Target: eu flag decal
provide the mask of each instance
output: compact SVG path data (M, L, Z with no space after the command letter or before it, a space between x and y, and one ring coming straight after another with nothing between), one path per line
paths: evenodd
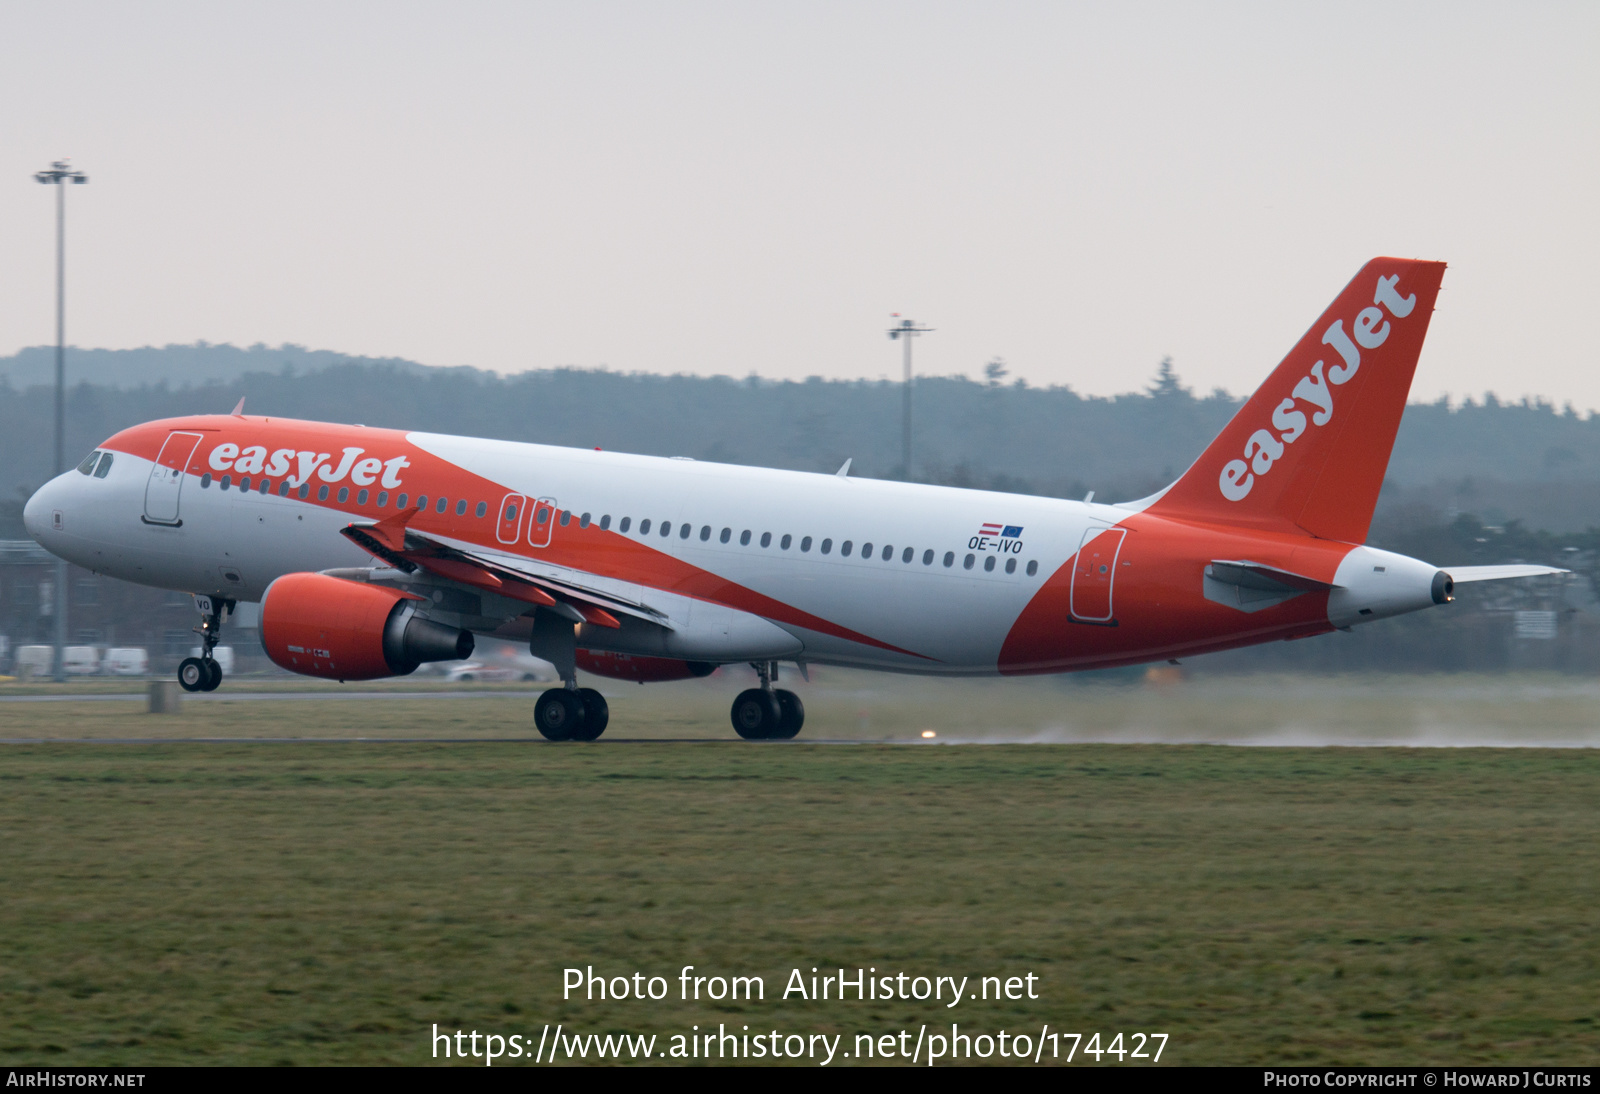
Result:
M1019 526L1006 525L1001 533L1002 538L1021 538L1023 531L1023 527Z

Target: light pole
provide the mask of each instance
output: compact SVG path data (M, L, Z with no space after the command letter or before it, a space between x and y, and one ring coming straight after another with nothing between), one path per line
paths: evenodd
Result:
M57 276L56 280L57 296L55 378L56 382L55 407L54 476L60 476L65 470L64 433L65 415L64 364L64 196L66 183L85 184L89 180L84 173L71 169L66 159L53 162L49 169L35 173L37 183L57 186ZM55 615L54 679L58 682L65 682L64 654L67 638L67 563L62 558L56 561L56 586L53 608Z
M891 340L900 339L903 343L904 383L903 390L903 475L906 481L912 481L912 341L915 336L931 331L935 328L919 326L912 319L902 319L898 325L890 328L887 332Z

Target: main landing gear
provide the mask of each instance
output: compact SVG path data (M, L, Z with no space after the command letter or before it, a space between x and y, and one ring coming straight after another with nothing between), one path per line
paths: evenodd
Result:
M594 741L602 735L609 722L609 707L603 695L594 689L568 685L547 691L540 696L535 709L535 724L541 735L551 741Z
M741 692L734 701L731 712L733 726L740 737L749 740L785 740L794 738L803 727L805 715L803 704L794 692L772 687L778 676L777 662L753 663L762 686Z
M201 624L193 629L202 638L202 656L185 658L179 665L177 673L179 685L187 692L215 691L223 680L223 671L213 656L213 652L221 637L221 622L225 613L230 615L234 601L218 601L206 596L196 595L193 600L202 617Z

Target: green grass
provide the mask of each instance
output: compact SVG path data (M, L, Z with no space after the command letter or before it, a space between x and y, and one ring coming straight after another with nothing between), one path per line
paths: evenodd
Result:
M1588 750L1297 750L1123 745L955 747L699 744L331 743L290 744L14 744L0 751L0 1064L428 1062L430 1026L527 1034L557 1020L584 1031L674 1032L717 1022L800 1032L876 1033L956 1020L967 1030L1166 1031L1165 1063L1596 1063L1600 932L1593 931L1600 861L1600 758ZM843 966L944 975L1039 974L1040 1000L941 1007L915 1003L778 1001L788 969ZM563 967L674 977L685 963L708 973L765 975L768 1001L750 1004L562 1002ZM290 712L302 729L325 708L306 704Z

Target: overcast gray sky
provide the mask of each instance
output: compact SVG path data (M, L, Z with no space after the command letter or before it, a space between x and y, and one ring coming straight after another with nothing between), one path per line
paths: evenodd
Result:
M995 354L1032 382L1107 394L1141 387L1168 353L1188 384L1251 391L1367 257L1388 253L1451 263L1413 397L1493 391L1600 407L1600 359L1592 332L1600 293L1600 4L744 3L0 3L0 354L53 340L51 200L30 174L63 154L93 177L69 195L69 341L86 346L263 341L513 371L562 365L781 377L898 375L898 350L882 332L896 310L939 328L918 344L918 371L975 374Z

